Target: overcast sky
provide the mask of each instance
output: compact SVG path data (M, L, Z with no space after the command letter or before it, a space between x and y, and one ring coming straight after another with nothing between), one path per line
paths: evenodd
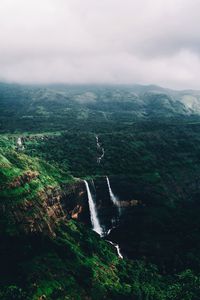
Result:
M42 83L58 82L75 83L128 83L157 84L167 87L182 89L183 88L195 88L200 89L200 0L0 0L0 81L8 81Z

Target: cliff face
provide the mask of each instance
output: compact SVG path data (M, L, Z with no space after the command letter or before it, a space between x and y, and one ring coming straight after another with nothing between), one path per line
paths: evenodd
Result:
M37 233L42 232L42 233L54 236L55 234L54 232L55 224L62 220L73 219L83 222L90 225L90 220L88 206L87 197L84 184L82 181L70 184L60 187L55 187L49 186L42 190L38 192L37 196L33 199L25 199L24 201L9 207L9 212L5 205L0 206L0 210L2 215L9 215L9 223L12 223L12 226L16 228L19 232L28 234L31 233ZM23 186L23 182L21 181L22 186ZM17 184L18 187L21 187L21 186Z
M0 207L1 214L3 217L7 216L9 220L9 226L27 234L42 232L51 235L55 235L54 230L55 224L61 220L65 220L73 219L81 222L91 227L90 215L88 203L88 198L84 182L81 179L73 182L55 186L49 185L38 191L33 198L28 197L24 197L24 200L15 203L11 202L9 206L3 200ZM135 213L137 207L155 207L158 205L171 205L166 186L160 185L159 193L154 185L148 183L144 184L134 181L132 178L116 176L110 178L110 182L113 194L116 196L118 206L114 205L110 196L106 177L100 177L92 181L88 181L92 195L93 195L100 223L105 231L117 226L127 218L131 218ZM40 174L36 172L29 171L18 177L8 184L11 193L17 190L21 190L27 183L29 185L40 178ZM179 193L180 197L183 193L181 188Z
M30 234L42 232L49 235L55 235L54 228L56 223L61 220L71 218L83 220L87 218L84 200L85 199L83 189L85 185L81 182L76 182L67 172L63 172L40 159L34 158L17 151L13 149L13 145L6 139L1 141L3 146L0 149L0 230L1 234L8 234L12 236L25 233ZM67 183L64 186L63 182Z
M51 187L49 187L44 190L38 193L38 198L33 200L26 200L22 203L19 204L11 209L10 214L13 221L20 232L25 232L26 234L31 233L35 233L42 232L47 234L54 235L54 225L60 220L66 218L66 213L63 209L61 204L61 200L63 196L63 194L60 189Z
M61 220L66 219L75 219L91 226L88 202L84 181L72 178L70 175L59 170L40 159L34 158L12 149L12 144L7 140L3 140L2 147L0 150L0 230L1 234L8 234L12 236L25 233L30 234L41 232L51 236L55 235L55 224Z
M20 232L31 233L35 233L42 232L47 234L54 235L54 230L55 224L61 220L73 219L82 222L90 227L91 227L90 215L88 203L88 198L84 182L80 180L78 181L62 185L57 187L49 186L37 193L37 197L33 199L26 199L18 204L10 208L9 213L13 222ZM88 182L95 202L101 225L106 230L108 230L119 221L119 212L117 207L112 202L110 198L107 182L105 176ZM114 188L119 207L123 208L123 215L126 215L126 211L138 205L143 205L141 200L132 199L131 196L134 197L133 188L130 180L126 179L129 185L129 191L124 191L123 182L116 178L112 178L111 182ZM23 176L20 180L15 181L15 186L17 181L17 188L24 186L25 182L27 182L26 176Z
M84 181L80 180L76 182L74 182L74 183L62 186L62 188L64 192L64 196L61 201L63 209L67 212L68 217L79 221L85 223L90 224L90 217L88 204L88 200L85 186Z
M91 227L90 215L86 190L84 181L72 178L69 173L62 171L58 168L45 162L44 160L35 158L18 151L13 147L10 140L1 141L0 158L0 233L12 235L42 233L52 236L55 236L55 226L59 221L73 219L83 223ZM104 232L108 232L113 229L111 233L112 237L111 239L119 243L122 250L127 248L127 239L123 238L126 228L131 228L131 231L136 235L139 229L138 224L145 222L146 213L151 213L157 209L164 211L166 207L176 207L177 203L186 203L186 200L197 199L199 194L199 180L195 173L188 176L187 172L180 173L178 180L172 176L159 174L155 171L151 177L147 174L142 177L132 175L130 176L109 176L111 188L117 202L117 206L112 201L106 176L98 177L88 182L95 204L100 224ZM130 245L130 252L137 247ZM134 223L136 219L138 223Z

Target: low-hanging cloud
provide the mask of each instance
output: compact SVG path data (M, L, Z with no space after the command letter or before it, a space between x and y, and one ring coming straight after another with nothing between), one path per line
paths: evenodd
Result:
M0 7L0 80L28 83L49 83L53 82L70 83L126 83L158 84L174 88L200 88L200 79L199 75L200 63L200 21L199 14L200 4L199 0L83 0L1 0Z

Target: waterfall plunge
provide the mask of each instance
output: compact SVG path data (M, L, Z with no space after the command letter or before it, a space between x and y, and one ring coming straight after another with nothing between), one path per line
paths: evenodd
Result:
M97 163L100 164L102 159L103 158L105 154L105 150L104 149L101 145L99 141L99 139L97 135L96 134L96 138L97 150L99 150L103 153L98 157L97 158Z
M119 258L123 259L123 255L121 253L119 245L114 243L111 241L107 240L107 242L108 242L116 248L117 252Z
M17 145L21 147L22 145L22 139L19 137L17 140Z
M111 188L110 182L108 177L106 176L107 183L109 192L110 198L114 205L118 207L119 216L121 214L121 210L116 196L114 194Z
M88 199L90 214L91 221L93 229L96 232L101 236L103 236L103 231L100 225L100 223L98 219L96 208L91 192L87 181L85 179L84 182L86 187Z
M106 175L106 179L108 187L110 198L112 202L118 209L119 216L121 214L121 210L119 206L119 204L117 198L112 191L109 179ZM123 256L120 250L120 249L119 245L114 243L111 241L107 240L108 242L116 248L117 252L119 258L123 259ZM109 235L112 229L116 227L112 227L112 228L108 230L107 235Z
M103 236L103 231L100 225L100 223L98 219L96 208L91 192L87 181L85 179L84 181L86 188L88 199L90 214L92 226L94 231L98 233L102 238ZM117 200L112 191L108 177L107 178L106 176L108 185L110 197L112 201L115 205L119 205L117 203ZM123 257L121 253L119 245L112 242L113 241L105 240L108 242L113 246L115 247L119 258L123 259ZM111 196L112 194L112 198Z

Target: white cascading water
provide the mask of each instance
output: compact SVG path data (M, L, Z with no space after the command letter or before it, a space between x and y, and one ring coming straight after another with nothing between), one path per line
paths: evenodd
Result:
M102 154L98 157L97 158L97 163L100 164L103 157L104 157L105 153L105 151L103 147L102 148L100 142L99 144L99 139L97 135L96 137L96 142L98 151L99 150L101 150Z
M119 245L114 243L111 241L107 240L107 242L108 242L116 248L117 252L119 258L123 259L123 255L121 253Z
M121 212L117 198L112 191L110 183L108 176L106 176L107 183L109 192L110 198L114 205L118 207L118 210L120 216ZM112 242L113 241L107 240L108 242L116 248L117 252L119 258L123 259L123 257L121 253L119 245ZM108 230L107 235L109 235L113 228L114 230L115 226L112 227L112 228Z
M101 236L103 236L103 231L100 225L100 223L98 219L96 208L91 192L87 181L85 179L84 181L86 188L88 199L90 214L91 221L93 229L96 232Z
M101 148L102 152L102 155L99 157L97 162L100 164L103 157L104 157L105 153L105 151L103 147Z
M26 149L25 148L22 142L22 138L20 137L19 136L16 143L18 148L18 149L22 150Z
M98 150L100 148L101 148L99 141L99 139L97 135L96 137L96 141Z
M21 147L22 145L22 140L19 136L17 140L17 145Z
M111 200L115 206L119 207L119 204L117 198L112 191L109 179L106 175L106 178L107 182L110 198Z
M91 192L87 181L85 179L84 181L86 188L88 199L90 214L92 226L94 231L98 233L102 238L104 234L103 232L103 229L101 228L100 223L98 219L96 208ZM123 257L121 253L119 245L112 242L113 241L105 240L108 242L116 248L117 252L119 258L123 259ZM108 235L113 228L112 229L111 228L107 234ZM111 193L112 191L110 187ZM114 197L115 197L113 193L112 193ZM109 178L108 181L109 183Z

